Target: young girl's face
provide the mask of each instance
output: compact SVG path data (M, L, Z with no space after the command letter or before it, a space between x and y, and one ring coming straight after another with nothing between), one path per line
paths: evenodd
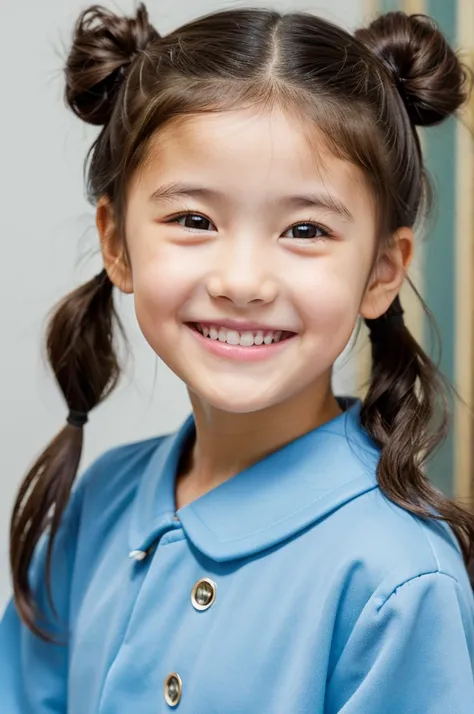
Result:
M376 249L374 208L359 169L331 155L313 127L310 142L306 124L275 109L267 114L245 111L199 115L170 123L157 134L146 164L136 175L129 188L125 229L131 272L122 288L134 292L137 319L150 346L204 403L229 412L242 413L268 408L313 390L316 395L328 387L333 364L349 340L359 312L383 314L396 293L378 292L372 270Z

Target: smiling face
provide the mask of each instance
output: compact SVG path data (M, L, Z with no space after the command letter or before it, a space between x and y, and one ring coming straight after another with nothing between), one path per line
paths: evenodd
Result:
M125 230L130 270L113 249L113 223L105 205L99 206L98 219L106 266L112 279L125 291L134 293L136 313L143 334L157 355L182 379L204 404L232 413L253 412L328 389L332 366L347 344L361 310L369 317L385 312L402 280L395 268L382 280L371 277L377 247L373 205L361 173L356 167L329 154L313 126L309 142L308 125L275 109L267 114L244 111L199 115L172 122L156 134L146 162L129 185Z

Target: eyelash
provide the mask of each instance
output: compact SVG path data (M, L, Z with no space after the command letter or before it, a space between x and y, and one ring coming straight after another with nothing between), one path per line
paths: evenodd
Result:
M299 226L312 226L321 231L322 235L309 238L299 237L301 238L293 238L293 240L301 240L304 242L313 242L327 240L332 237L332 233L318 222L313 220L307 221L300 221L293 224L283 232L286 233ZM167 223L180 225L180 220L189 216L199 217L209 222L212 226L214 225L210 219L203 214L189 211L177 215L168 220ZM205 229L197 229L181 226L186 230L193 233L199 233Z

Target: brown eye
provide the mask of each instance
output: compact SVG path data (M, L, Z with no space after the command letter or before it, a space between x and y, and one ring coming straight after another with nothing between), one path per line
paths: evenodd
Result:
M170 222L177 223L188 229L194 230L207 231L211 229L216 230L210 220L199 214L193 214L189 213L174 217Z
M320 226L314 223L302 223L300 224L296 224L290 227L282 236L297 239L312 239L325 238L329 236L328 232L326 231Z

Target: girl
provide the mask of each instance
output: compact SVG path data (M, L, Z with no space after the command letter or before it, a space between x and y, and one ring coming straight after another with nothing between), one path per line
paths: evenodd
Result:
M102 714L167 712L176 707L184 714L472 714L474 703L474 598L467 571L474 544L474 518L432 487L422 471L424 460L440 439L443 424L434 425L441 393L436 369L407 330L398 295L413 253L413 226L426 207L427 183L415 127L435 124L456 111L467 98L466 76L454 52L429 18L393 12L352 35L314 16L255 10L223 12L200 19L162 38L150 24L144 6L129 20L94 5L79 18L66 68L66 101L78 117L101 128L90 155L88 186L94 204L105 270L66 297L51 318L47 340L49 357L69 410L67 424L39 458L21 487L12 517L11 554L14 594L0 628L2 711L11 714ZM119 447L103 455L89 468L72 494L87 415L112 389L120 373L113 346L113 288L133 294L138 322L150 346L187 385L194 413L176 434ZM348 342L360 315L369 325L373 349L372 380L364 403L332 395L331 367Z

